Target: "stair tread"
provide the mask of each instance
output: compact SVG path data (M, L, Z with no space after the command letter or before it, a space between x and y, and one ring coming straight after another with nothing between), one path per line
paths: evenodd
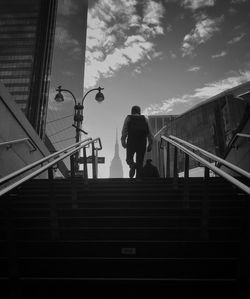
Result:
M81 178L73 180L54 180L54 195L52 200L48 181L39 179L29 182L11 194L12 229L16 244L16 252L20 276L20 280L30 286L32 281L41 286L45 283L58 283L62 288L64 284L79 281L81 286L102 282L105 287L116 283L131 282L138 286L140 282L144 287L156 283L172 287L177 291L183 292L182 286L196 290L204 285L207 291L215 285L221 288L221 295L227 290L228 294L235 289L240 251L241 228L241 219L246 197L238 194L237 190L220 178L211 179L206 183L200 178L190 179L188 193L183 178L178 179L178 184L174 185L172 179L167 180L163 179L138 181L129 179L112 179L90 180L86 186ZM8 270L8 235L5 230L8 224L8 214L0 210L1 231L0 238L0 259L2 266L0 270L0 281L4 285ZM204 202L204 188L206 184L207 202ZM54 214L57 218L50 218ZM206 204L208 209L206 214Z

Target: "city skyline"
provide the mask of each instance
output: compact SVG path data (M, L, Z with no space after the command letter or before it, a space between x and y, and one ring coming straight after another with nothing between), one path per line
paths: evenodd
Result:
M129 114L132 105L137 104L141 106L143 113L150 115L161 114L180 114L203 101L223 91L250 80L249 29L249 1L239 0L224 1L206 0L195 1L181 0L149 1L123 0L115 1L107 0L99 1L89 1L85 72L85 92L91 88L100 86L104 87L105 101L100 105L93 100L95 94L89 94L85 102L83 127L91 137L101 137L103 145L103 151L99 154L106 157L106 165L100 165L100 177L108 177L110 164L114 154L115 130L121 131L124 118ZM68 98L65 103L59 106L53 102L56 87L62 83L64 88L68 88L81 99L81 86L75 84L80 80L74 64L83 69L83 61L79 48L82 43L79 24L83 12L79 9L80 1L59 1L59 19L64 19L57 27L55 52L54 57L60 57L60 73L56 73L56 80L52 75L50 104L49 109L53 118L63 118L73 113L73 101ZM70 138L74 139L74 131L70 126L73 120L69 117L55 123L54 134L59 130L68 127L68 131L64 131L53 136L52 141L61 146L67 145L59 140ZM120 153L124 168L124 178L128 171L125 161L125 151L121 148ZM49 115L48 120L53 120Z

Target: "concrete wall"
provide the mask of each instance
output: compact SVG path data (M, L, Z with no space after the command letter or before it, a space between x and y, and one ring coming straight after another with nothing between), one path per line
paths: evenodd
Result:
M238 137L234 143L232 148L228 154L225 158L227 161L249 172L250 172L250 139L248 138L242 137ZM241 132L243 134L249 135L250 137L250 120L249 118L247 123ZM221 167L221 169L235 176L235 172L230 171L230 170L225 167Z
M228 90L203 102L182 114L171 119L170 122L164 121L167 127L161 135L173 135L200 147L250 172L250 144L249 139L244 138L239 138L235 144L235 147L231 149L230 143L235 133L241 133L250 134L249 116L250 118L249 109L246 103L250 103L250 81ZM159 143L159 135L154 144L154 150L148 155L153 161L158 168L162 177L164 174L164 169L165 161L162 150L160 150ZM178 154L178 169L179 173L184 171L184 153ZM156 122L162 118L167 120L169 116L150 116L151 122ZM170 150L170 169L173 169L173 164L174 158L173 148L171 145ZM190 158L190 169L197 169L198 163ZM242 125L248 118L248 124L242 129ZM234 97L243 97L245 100L237 99ZM223 170L229 172L227 168Z
M9 93L2 83L0 81L0 143L7 142L13 140L25 138L29 138L32 143L24 142L13 144L10 148L7 146L0 146L0 177L3 177L10 173L19 169L50 154L48 150L31 125L25 116L17 106ZM42 177L47 177L46 172Z

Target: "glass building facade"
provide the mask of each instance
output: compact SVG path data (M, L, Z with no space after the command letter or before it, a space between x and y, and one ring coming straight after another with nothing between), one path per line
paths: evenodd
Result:
M55 27L57 0L0 0L0 80L5 86L13 97L16 103L25 114L28 119L41 138L45 137L44 136L48 99L52 55Z

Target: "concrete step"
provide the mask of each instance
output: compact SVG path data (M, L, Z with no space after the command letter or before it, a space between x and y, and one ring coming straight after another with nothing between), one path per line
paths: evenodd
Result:
M161 298L165 298L182 299L186 298L201 299L210 299L215 296L217 298L226 298L233 299L237 298L237 282L233 279L172 279L155 279L139 278L134 279L106 278L94 279L84 278L70 279L56 278L52 280L48 278L23 278L20 282L15 284L15 288L11 288L5 280L0 281L1 292L5 293L10 289L21 297L28 299L34 298L38 299L51 298L80 298L91 299L95 298L112 299L116 299Z
M66 241L60 240L56 241L42 240L32 240L28 241L18 241L16 245L17 257L100 257L136 257L145 258L149 257L180 258L194 258L198 257L205 258L236 258L239 256L240 248L239 242L228 241L228 242L219 240L217 241L186 241L142 240L115 240L95 240L91 241L87 240L78 240ZM8 256L8 249L7 242L1 241L0 244L0 257L4 258Z
M193 240L196 241L201 239L202 232L200 228L189 227L181 228L150 227L105 227L95 227L91 228L81 227L58 228L57 232L61 240L88 240L92 241L97 240L151 240L189 241ZM18 228L13 231L14 238L18 240L50 240L52 236L51 228L36 227L34 228L30 228ZM228 227L226 228L209 228L208 233L209 239L212 241L220 240L227 241L231 240L236 241L240 239L240 228ZM3 234L3 239L7 238L7 236Z
M18 258L18 272L21 277L58 278L72 279L77 278L120 278L127 279L129 278L174 279L234 279L237 275L238 260L234 258L157 258L119 257L118 258L80 257L26 257L24 258ZM0 276L4 277L7 273L8 264L6 259L0 259L1 263Z

